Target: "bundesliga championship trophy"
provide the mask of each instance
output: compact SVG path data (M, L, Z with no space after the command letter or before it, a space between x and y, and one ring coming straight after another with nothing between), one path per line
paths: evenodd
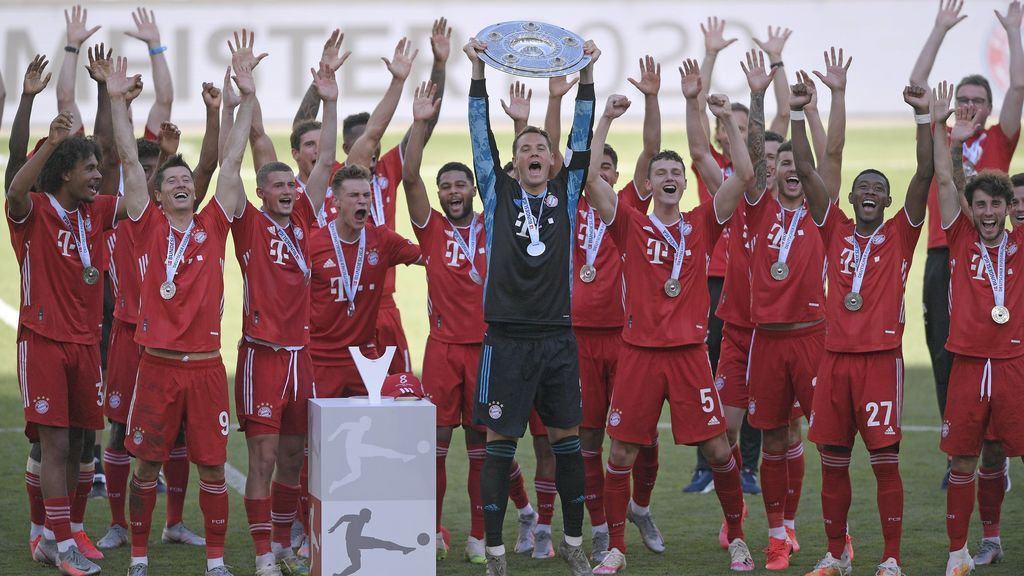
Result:
M590 58L583 53L584 40L578 35L559 26L533 21L510 21L487 26L476 35L477 40L487 43L487 49L481 55L481 60L493 68L515 76L544 78L566 76L579 71L590 63Z

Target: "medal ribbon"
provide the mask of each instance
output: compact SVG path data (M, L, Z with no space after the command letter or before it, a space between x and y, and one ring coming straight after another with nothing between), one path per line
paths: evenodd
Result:
M77 222L78 226L78 234L77 236L65 209L61 206L51 194L47 193L47 197L52 206L70 233L73 238L84 269L91 267L91 257L87 241L84 220L81 213L78 214Z
M980 248L981 257L988 275L995 302L995 306L1004 306L1005 296L1005 269L1006 249L1008 240L1008 236L1004 230L1003 238L998 249L998 268L994 269L992 261L988 253L988 248L981 243L977 243Z
M376 226L385 226L385 217L383 195L379 180L375 173L372 178L373 200L371 204L371 215Z
M540 197L541 201L538 215L534 218L529 200L529 196L524 189L521 188L521 198L523 209L531 244L536 244L540 242L539 228L537 224L541 217L543 212L544 204L543 199L547 196L547 191Z
M677 242L666 227L655 214L651 213L650 219L669 245L675 250L671 279L678 280L680 274L686 247L685 235L683 233L684 220L681 216L678 224L680 235L680 241Z
M586 236L584 242L584 248L586 252L586 264L592 267L595 261L606 230L606 225L602 219L595 232L595 212L592 207L588 207Z
M778 261L784 263L787 261L788 255L795 238L799 223L806 212L806 208L802 206L795 211L794 217L784 235L781 243ZM785 210L780 208L779 218L784 225Z
M271 217L261 210L261 213L275 226L279 238L284 244L307 280L310 276L310 271L302 253L296 245L292 241L285 228L274 221Z
M859 293L861 288L874 238L884 225L884 223L877 227L868 239L867 244L862 254L856 235L856 230L854 233L853 243L854 261L854 272L851 291L853 293Z
M352 275L349 275L339 236L338 237L336 220L328 226L341 274L341 283L350 307L354 307L357 289L358 288L363 266L366 244L366 233L365 228L361 229L358 247L357 257Z
M167 282L173 282L177 271L183 259L187 247L190 241L195 222L194 218L184 233L180 246L177 243L174 235L173 228L169 223L168 245L167 256L165 261L166 277Z
M477 242L477 216L474 212L473 218L469 227L469 241L468 245L461 235L457 228L451 220L445 217L452 229L454 239L458 246L466 256L470 264L472 272L476 272L479 276L475 266L475 258Z

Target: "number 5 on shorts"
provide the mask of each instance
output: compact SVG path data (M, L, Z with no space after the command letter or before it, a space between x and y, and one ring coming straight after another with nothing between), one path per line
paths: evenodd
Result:
M218 417L222 435L227 436L229 432L230 419L227 411L221 411Z
M710 413L714 411L715 407L715 400L711 388L703 388L699 390L702 407L702 410L706 413Z

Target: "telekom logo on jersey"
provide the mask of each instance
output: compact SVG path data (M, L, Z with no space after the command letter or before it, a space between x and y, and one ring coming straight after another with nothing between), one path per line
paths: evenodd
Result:
M66 230L57 230L57 246L61 252L61 256L69 257L77 248L74 243L74 238L70 231Z
M291 257L285 245L284 241L278 238L270 238L270 256L275 264L283 266Z
M466 260L466 256L458 247L457 242L453 239L450 238L446 240L446 248L445 252L446 264L451 267L459 267L460 263Z
M974 252L971 257L971 270L973 273L971 279L983 282L988 274L985 266L981 261L980 254ZM1012 276L1014 272L1007 262L1006 276ZM1012 251L1008 249L1006 254L1011 255L1017 250ZM993 265L997 265L995 258L993 258ZM1016 245L1011 245L1012 248L1016 248Z
M334 302L343 302L347 301L340 276L330 278L331 286L330 293L335 297ZM361 283L356 289L357 293L364 291L364 287ZM375 289L374 284L370 284L368 288L371 290Z

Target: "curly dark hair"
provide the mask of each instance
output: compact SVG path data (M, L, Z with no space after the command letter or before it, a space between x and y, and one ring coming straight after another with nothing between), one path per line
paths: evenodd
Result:
M78 162L94 157L98 162L101 158L100 151L93 139L82 136L74 136L68 138L61 143L47 160L37 181L37 190L43 192L56 193L62 185L64 176L73 169Z
M1006 173L998 170L982 170L973 177L967 184L964 193L969 204L973 203L974 193L980 190L994 198L1001 198L1008 207L1013 199L1013 185Z

